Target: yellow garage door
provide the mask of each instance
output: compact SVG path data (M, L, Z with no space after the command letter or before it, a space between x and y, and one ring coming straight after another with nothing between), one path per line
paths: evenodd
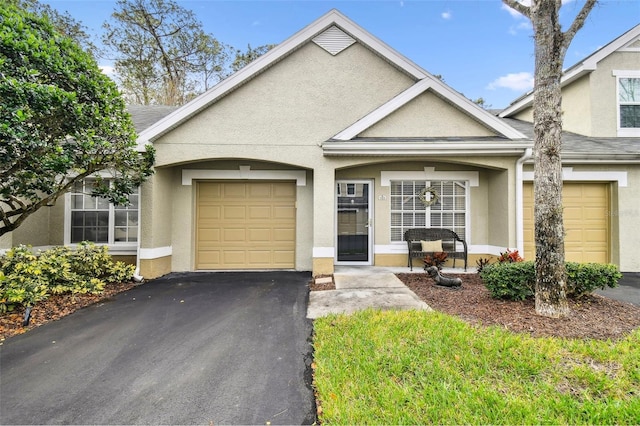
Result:
M196 251L196 270L228 269L295 268L295 217L296 187L294 182L261 182L198 182L197 188Z
M563 216L565 231L565 256L567 261L609 263L610 234L609 227L609 185L605 183L580 183L564 182L563 187ZM533 184L527 182L524 186L524 257L531 260L535 259L534 235Z

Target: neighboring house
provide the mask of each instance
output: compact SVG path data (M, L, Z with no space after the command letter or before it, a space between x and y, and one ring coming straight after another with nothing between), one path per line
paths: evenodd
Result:
M640 230L637 225L640 220L640 27L639 24L616 39L565 71L562 78L563 146L562 150L563 172L563 195L566 257L570 260L589 262L611 262L619 265L622 271L640 271L640 256L637 251L640 241ZM506 122L533 138L533 94L529 93L515 101L499 114ZM523 224L517 226L524 231L524 256L530 259L534 254L533 233L533 168L527 164L524 169L524 211Z
M139 133L139 148L152 143L157 151L155 174L141 189L139 203L125 210L103 205L77 193L68 194L65 205L53 207L31 219L9 237L0 240L0 247L27 242L37 246L72 242L75 228L76 237L102 232L117 254L137 255L141 275L151 278L175 271L270 269L312 270L314 275L332 274L335 265L407 266L407 247L402 233L412 227L443 227L455 230L469 245L469 266L473 269L474 261L516 247L531 257L532 245L530 193L532 134L526 97L515 103L499 117L487 112L358 26L334 9L210 90ZM634 254L640 235L634 227L640 213L640 149L638 135L618 135L615 123L613 132L604 134L566 134L565 147L567 189L589 221L593 215L605 216L606 228L575 233L571 222L567 227L568 239L578 239L578 246L591 247L595 234L607 236L596 260L617 263L623 271L640 271L640 256ZM634 38L602 48L611 52L575 71L575 82L598 94L590 109L600 121L599 105L608 90L600 90L599 75L616 70L610 90L640 75L638 26ZM625 127L639 108L625 98L619 103L614 92L612 109L621 108ZM586 250L570 249L568 257L583 260L596 259ZM426 208L421 199L429 196L427 188L439 194L439 201ZM601 131L605 124L592 118L590 126ZM137 123L145 111L131 110ZM593 77L595 89L583 83ZM574 101L584 110L586 101ZM93 224L102 219L102 230ZM570 80L564 89L574 88ZM601 199L593 195L604 190Z

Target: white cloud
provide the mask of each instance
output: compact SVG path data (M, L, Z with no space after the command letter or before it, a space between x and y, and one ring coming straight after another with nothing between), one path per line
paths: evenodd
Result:
M532 30L532 26L529 20L525 21L523 21L515 25L511 26L509 29L509 34L514 35L521 31L527 31Z
M519 12L503 3L501 3L501 9L507 11L512 17L517 18L524 18L524 16ZM531 0L520 0L519 3L521 3L525 5L526 6L530 6L531 4Z
M495 80L487 86L487 89L492 90L500 88L505 88L516 91L524 91L532 89L534 85L534 79L533 75L529 72L522 72L518 73L512 73L502 76Z
M448 20L452 18L452 13L450 11L446 11L442 13L441 16L443 19Z
M524 16L519 12L503 3L501 5L501 9L506 11L513 17L518 19L520 18L524 18ZM527 7L531 6L531 0L519 0L517 1ZM572 2L577 0L562 0L562 5Z
M116 75L115 74L115 69L113 66L107 65L99 65L99 67L103 74L110 76Z

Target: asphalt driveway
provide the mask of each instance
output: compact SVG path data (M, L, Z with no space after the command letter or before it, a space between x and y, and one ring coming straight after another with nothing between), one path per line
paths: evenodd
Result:
M294 272L243 273L206 273L172 274L117 295L110 301L81 310L69 316L7 340L0 347L0 424L267 424L308 424L315 421L315 408L310 373L312 324L306 317L310 274Z

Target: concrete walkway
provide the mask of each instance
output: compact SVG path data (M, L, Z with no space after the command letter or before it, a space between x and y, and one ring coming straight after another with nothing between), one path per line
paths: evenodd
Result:
M412 309L421 310L430 310L432 309L407 287L395 276L395 272L409 272L408 268L353 267L337 266L333 277L336 289L332 290L310 292L307 314L307 318L313 319L332 314L349 314L369 308L374 308L386 310L408 310Z
M332 314L350 314L357 311L372 308L387 310L395 309L402 310L414 309L421 310L431 310L431 308L397 278L395 273L425 273L421 268L415 268L412 272L407 268L398 267L344 266L336 266L333 278L336 286L336 290L318 291L310 292L306 318L313 319ZM614 299L640 306L640 273L623 273L623 277L616 288L596 291L595 293ZM443 268L443 274L460 273L465 273L461 268ZM467 273L475 273L475 268L468 268Z

